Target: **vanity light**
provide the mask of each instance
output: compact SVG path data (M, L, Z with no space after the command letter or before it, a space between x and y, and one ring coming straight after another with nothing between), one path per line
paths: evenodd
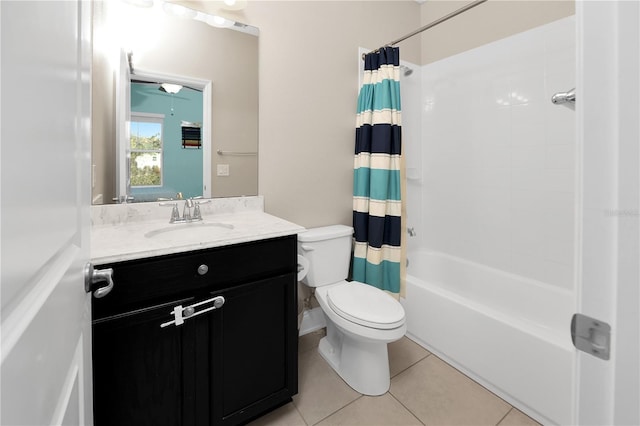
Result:
M163 5L163 9L168 13L172 15L187 19L192 19L196 17L198 11L173 3L165 2Z
M205 18L205 22L210 25L214 27L221 28L227 28L232 26L236 23L223 17L215 15L210 15Z
M137 7L141 7L148 8L153 6L154 4L154 0L121 0L126 3Z
M162 90L166 92L166 93L175 94L179 92L182 88L183 87L182 85L166 83L162 83L160 86Z
M223 3L224 3L224 7L222 7L226 10L241 10L245 8L247 3L247 0L224 0Z

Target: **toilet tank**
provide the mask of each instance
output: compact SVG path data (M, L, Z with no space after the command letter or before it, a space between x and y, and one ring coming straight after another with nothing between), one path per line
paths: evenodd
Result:
M318 287L335 283L347 279L351 257L353 228L345 225L334 225L316 228L311 228L304 232L298 234L298 254L304 256L310 263L307 275L302 281L310 287Z

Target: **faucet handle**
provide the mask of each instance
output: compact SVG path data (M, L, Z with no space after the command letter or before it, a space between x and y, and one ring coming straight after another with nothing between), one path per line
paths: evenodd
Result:
M195 206L193 212L192 220L197 221L202 219L201 213L199 205L201 203L197 203L196 201Z
M200 208L200 204L205 204L211 202L211 198L203 201L195 201L195 205L192 219L195 220L202 220L201 212ZM202 196L198 197L194 197L194 199L196 198L198 199L202 199Z
M170 223L173 223L180 220L180 218L179 211L177 206L177 202L162 202L158 204L161 206L172 207L173 207L172 210L171 214Z
M136 199L132 196L128 195L123 195L121 196L112 198L112 201L117 201L115 202L125 204L129 202L132 202Z

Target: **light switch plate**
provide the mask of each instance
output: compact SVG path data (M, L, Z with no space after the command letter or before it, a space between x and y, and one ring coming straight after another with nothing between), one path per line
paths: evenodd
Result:
M218 164L217 167L217 176L229 176L229 164Z

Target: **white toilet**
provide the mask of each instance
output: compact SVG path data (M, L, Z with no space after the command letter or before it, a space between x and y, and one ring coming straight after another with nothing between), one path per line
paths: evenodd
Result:
M355 390L366 395L381 395L388 391L390 384L387 343L398 340L405 335L406 329L404 309L398 301L378 288L355 281L351 282L345 281L349 268L353 228L341 225L334 225L325 227L313 228L298 235L298 254L304 256L309 262L308 272L302 282L310 287L315 288L315 295L327 320L327 335L319 342L319 352L337 373Z

